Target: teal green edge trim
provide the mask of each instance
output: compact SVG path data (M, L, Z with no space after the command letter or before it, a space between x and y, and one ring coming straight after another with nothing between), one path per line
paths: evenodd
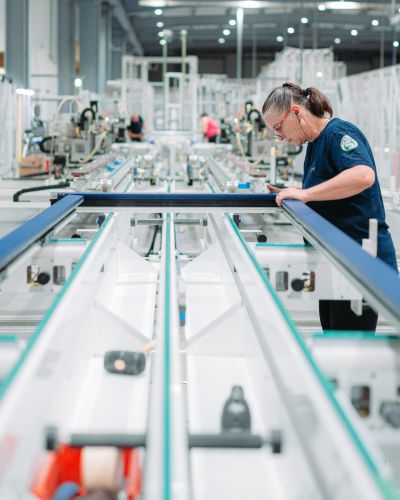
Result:
M48 243L71 243L85 243L89 240L86 238L50 238L48 241Z
M0 334L0 343L16 343L18 340L18 336L14 334Z
M294 323L286 311L275 290L269 281L265 273L260 266L256 258L249 248L245 240L238 230L236 225L232 218L229 214L225 214L238 237L241 242L243 247L253 263L264 284L273 297L280 311L295 339L321 385L325 391L328 398L336 411L339 415L346 429L358 447L359 451L372 475L378 488L386 500L399 500L399 497L396 493L395 488L391 481L384 479L380 476L379 470L373 459L369 454L359 436L351 424L341 406L334 395L333 386L323 374L311 354L304 342Z
M172 496L171 487L171 435L170 396L170 284L171 280L170 273L170 257L171 259L170 247L171 237L170 233L171 221L169 212L166 217L166 259L165 282L165 299L164 322L164 410L164 500L171 500Z
M207 180L206 183L210 189L211 191L211 192L215 193L215 190L211 184L209 180Z
M129 191L133 183L133 180L130 180L127 186L124 191L126 193Z
M312 338L318 340L322 339L330 340L328 339L341 340L347 340L384 341L399 341L400 339L399 334L393 334L393 335L386 333L380 334L376 334L372 332L364 331L332 331L326 332L317 332L311 335Z
M283 317L287 323L302 351L320 382L333 406L341 418L346 428L358 447L367 465L371 470L375 481L380 491L386 500L399 500L399 496L396 493L394 485L391 481L382 478L376 465L365 448L360 438L353 428L346 415L334 395L334 386L323 374L319 368L301 337L294 323L288 315L280 299L265 273L260 266L255 256L238 230L232 218L229 214L225 214L251 260L255 266L264 284L273 297ZM207 184L212 192L216 192L208 180Z
M259 247L287 247L304 248L306 245L303 243L256 243L256 246ZM308 245L307 245L308 247L310 246Z
M107 217L102 225L80 259L58 294L52 303L49 309L39 323L33 334L29 339L24 350L16 363L3 380L0 389L0 402L18 373L31 350L32 350L35 344L47 323L59 304L72 282L75 278L91 251L94 245L109 222L113 214L111 212Z

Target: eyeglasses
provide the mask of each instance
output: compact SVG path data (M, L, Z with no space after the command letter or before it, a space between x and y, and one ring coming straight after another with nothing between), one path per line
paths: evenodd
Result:
M275 135L282 136L283 136L282 131L281 133L282 126L284 122L288 116L292 108L290 107L286 112L281 120L276 124L272 126L272 129L275 134Z

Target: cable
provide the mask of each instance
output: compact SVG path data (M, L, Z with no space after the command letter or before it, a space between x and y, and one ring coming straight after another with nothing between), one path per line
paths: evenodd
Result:
M302 152L303 148L303 145L300 145L296 151L292 151L288 150L287 152L288 156L294 156L298 155Z
M79 163L86 163L91 160L96 153L100 147L102 142L106 136L107 132L105 131L103 131L100 135L100 137L93 150L92 151L86 158L79 160Z
M79 126L81 130L84 130L85 121L87 120L86 113L89 112L90 112L93 121L95 117L95 113L92 108L88 107L81 112Z
M51 148L49 149L47 149L44 147L47 142L54 140L55 137L57 137L53 135L51 136L44 136L39 144L40 151L41 151L44 153L51 153Z
M68 187L70 186L70 182L69 181L65 181L60 183L44 186L40 186L23 189L20 190L14 193L13 197L13 201L15 202L19 202L19 199L21 195L25 193L38 191L51 189L55 189Z
M240 133L236 132L237 145L240 152L242 156L245 161L246 166L245 167L248 172L255 176L263 177L267 176L264 173L260 172L253 168L260 164L263 159L266 152L269 146L270 145L266 144L260 156L255 162L251 163L249 162L247 157L244 151L243 145L241 140Z
M157 235L159 231L160 227L158 224L155 228L153 235L153 237L148 251L146 252L145 257L149 257L154 248ZM158 214L161 218L162 218L162 214Z
M48 172L47 171L43 171L43 172L32 173L20 176L19 179L30 178L36 177L43 176L47 175Z

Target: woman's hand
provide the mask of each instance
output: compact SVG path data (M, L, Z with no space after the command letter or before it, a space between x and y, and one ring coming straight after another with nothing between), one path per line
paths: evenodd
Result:
M269 192L272 193L280 193L278 192L282 191L282 189L274 186L270 184L267 183L266 186Z
M276 202L278 206L281 206L284 199L293 199L298 200L304 203L308 202L307 201L306 190L305 190L298 188L291 187L280 190L276 197Z

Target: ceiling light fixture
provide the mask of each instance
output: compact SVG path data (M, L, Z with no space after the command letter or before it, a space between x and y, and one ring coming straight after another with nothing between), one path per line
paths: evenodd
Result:
M165 34L164 31L160 31L159 33L158 31L158 36L160 37L164 37Z
M265 6L265 1L246 0L239 2L238 8L261 8Z
M372 26L379 26L379 20L375 19L374 18L371 22Z
M31 96L35 95L35 91L33 89L25 88L17 88L16 90L16 94L26 96Z
M218 40L218 41L220 44L224 44L225 43L225 39L222 37L221 36Z
M161 39L163 40L160 40L159 44L160 42L160 45L165 45L167 43L165 39Z
M283 36L279 35L276 37L276 40L279 42L283 42L284 38Z
M340 44L341 43L341 39L339 38L335 38L334 41L335 44Z
M358 34L358 30L354 29L352 29L351 32L350 32L352 36L357 36Z
M345 1L329 1L325 3L325 7L328 9L333 10L357 10L361 8L361 4L359 2Z
M393 41L393 47L398 48L399 46L399 41L395 40L397 41Z
M224 29L223 31L223 35L225 36L229 36L231 32L230 31L229 29Z
M236 25L236 20L234 19L230 19L229 21L229 25L234 26Z
M309 21L307 17L302 17L301 19L301 23L303 24L307 24Z
M320 11L324 11L326 10L326 6L323 4L319 4L318 6L318 10Z
M162 9L158 9L160 8L156 9L155 8L154 14L158 16L162 15L163 13Z
M158 28L162 28L164 25L165 24L161 21L160 21L156 23L156 25Z
M293 34L295 33L295 29L293 27L289 27L288 26L287 31L289 34Z

